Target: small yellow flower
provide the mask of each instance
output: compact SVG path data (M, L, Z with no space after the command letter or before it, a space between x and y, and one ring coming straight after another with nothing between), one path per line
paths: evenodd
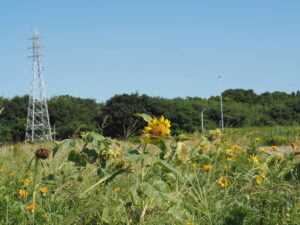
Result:
M10 173L10 177L11 175L12 177L17 175L14 173Z
M294 149L297 145L296 143L291 143L291 147Z
M30 179L26 178L21 181L23 184L23 185L27 185L32 181Z
M263 176L259 175L257 176L256 177L256 182L257 184L261 184L263 180Z
M258 156L250 156L252 157L248 158L248 161L254 165L257 166L261 165L260 164L260 160Z
M197 167L197 165L198 164L194 163L192 165L193 168Z
M223 168L224 171L228 171L229 167L225 165Z
M40 193L45 193L49 190L46 188L41 188L39 189Z
M234 159L230 157L228 158L226 158L225 161L232 161Z
M220 176L219 183L222 187L226 187L228 184L228 179L222 176L221 178Z
M120 191L121 189L121 187L116 187L115 186L114 191Z
M236 154L232 154L231 157L233 158L237 158L239 156Z
M261 141L261 138L257 137L255 139L256 143L257 142Z
M20 192L18 193L20 197L24 197L23 198L27 197L27 193L28 194L26 190L22 189L18 191Z
M207 151L207 147L203 146L198 147L198 149L202 151Z
M260 151L262 152L266 152L266 149L265 148L261 148Z
M224 142L224 146L228 146L227 147L231 145L227 142Z
M267 163L271 161L268 157L267 159L266 157L265 162L267 162Z
M3 173L4 171L4 169L0 169L0 173Z
M234 149L230 148L230 149L225 150L230 153L234 152Z
M279 147L275 146L271 146L271 150L273 151L277 149Z
M208 171L212 169L213 167L210 165L206 165L201 169Z
M241 146L237 145L233 145L232 148L235 149L241 149Z
M36 208L36 206L34 205L30 205L26 207L26 210L31 211L31 212L35 210Z

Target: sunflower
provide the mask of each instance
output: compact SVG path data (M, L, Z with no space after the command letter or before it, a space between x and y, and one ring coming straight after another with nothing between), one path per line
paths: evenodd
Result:
M166 136L170 134L171 131L170 130L171 125L169 120L164 118L164 116L161 116L159 120L158 120L155 116L153 120L148 122L148 126L145 127L143 131L144 133L144 139L146 143L158 142Z

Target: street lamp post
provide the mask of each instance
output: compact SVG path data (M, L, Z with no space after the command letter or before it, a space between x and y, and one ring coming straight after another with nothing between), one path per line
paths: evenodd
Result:
M220 100L221 116L221 128L223 132L224 130L224 121L223 110L223 106L222 91L222 85L221 80L222 82L222 77L221 75L217 78L219 78L220 94Z
M200 105L201 117L201 132L203 133L205 131L204 126L204 117L205 105L203 104Z

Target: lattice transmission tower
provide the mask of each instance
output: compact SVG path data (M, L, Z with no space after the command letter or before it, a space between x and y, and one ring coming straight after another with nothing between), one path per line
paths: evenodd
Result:
M37 28L35 28L33 36L28 40L32 40L32 47L29 48L32 49L32 55L28 57L32 58L32 71L31 90L29 98L28 113L27 119L26 134L25 139L35 142L36 141L43 141L48 140L52 141L51 131L49 117L45 87L43 76L43 68L41 64L41 50L42 46L40 44L41 37Z

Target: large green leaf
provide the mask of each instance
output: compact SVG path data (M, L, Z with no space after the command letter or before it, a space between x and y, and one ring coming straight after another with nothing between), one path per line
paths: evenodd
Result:
M143 113L137 113L135 114L134 115L134 116L143 118L145 120L143 121L149 122L153 120L151 116L147 114Z
M180 176L180 172L170 164L167 162L163 160L159 159L158 162L159 164L169 171L174 173Z

